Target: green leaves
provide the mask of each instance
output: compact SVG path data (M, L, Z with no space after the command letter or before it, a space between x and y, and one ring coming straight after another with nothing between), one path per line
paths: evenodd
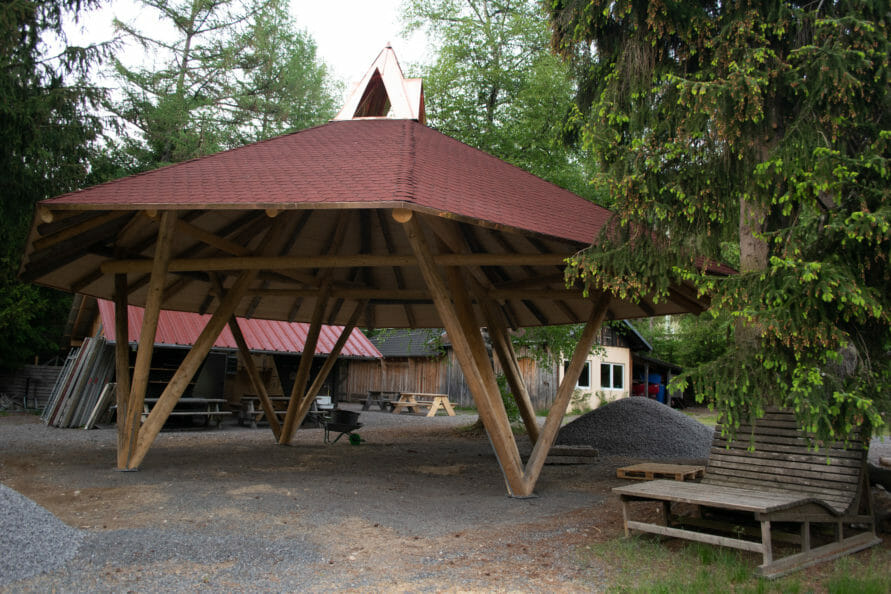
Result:
M117 77L123 88L124 99L109 105L109 109L129 124L130 134L123 143L141 169L177 162L322 123L333 116L338 85L329 81L325 66L316 58L316 45L308 33L299 31L288 13L287 4L278 0L206 0L192 2L170 3L165 0L143 0L143 4L154 12L169 29L169 39L154 39L144 36L136 25L117 23L125 38L142 45L156 56L156 64L129 68L120 62L116 64Z
M96 7L96 1L31 1L0 4L0 136L4 140L0 145L0 252L0 331L4 338L0 347L0 367L9 368L33 361L35 356L50 356L56 354L70 299L57 292L21 284L16 277L23 247L36 201L79 188L87 178L96 140L101 130L101 121L90 110L102 96L102 91L87 83L87 76L106 51L99 47L68 48L54 58L48 55L48 47L63 37L63 23L76 15L77 11Z
M687 281L710 295L717 318L736 321L732 350L689 370L683 380L696 387L698 395L738 418L771 403L794 406L803 420L829 434L856 423L881 424L881 413L891 408L891 361L887 355L891 338L891 236L889 232L889 129L887 3L678 2L667 5L564 0L549 7L554 45L572 62L586 65L577 71L579 87L588 90L578 111L586 115L581 134L601 165L598 181L608 191L616 213L614 229L576 257L569 278L631 297L664 292L669 283ZM723 261L729 241L737 243L742 273L731 277L708 277L697 264L704 259Z
M531 0L514 1L502 0L440 0L432 2L419 0L406 3L403 21L408 30L425 29L434 46L431 63L418 66L424 79L428 124L449 135L586 197L601 197L589 183L592 162L577 144L577 116L573 102L574 90L568 67L548 51L547 22L538 2Z

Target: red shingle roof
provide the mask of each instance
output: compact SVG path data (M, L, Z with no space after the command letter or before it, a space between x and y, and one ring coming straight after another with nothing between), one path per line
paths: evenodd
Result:
M610 211L481 151L473 148L414 121L374 119L336 122L107 183L45 201L47 206L56 207L68 204L99 209L172 208L176 209L257 207L266 208L301 208L333 206L409 205L589 244L610 215Z
M255 351L290 353L302 353L310 324L238 318L238 322L250 350ZM192 346L211 315L161 310L155 340L156 345ZM371 341L358 329L354 329L342 350L341 357L381 358L381 354ZM315 353L319 355L330 353L339 337L343 327L323 324ZM114 303L100 299L98 304L105 340L114 341ZM128 305L128 334L130 343L138 342L145 309ZM237 349L237 345L230 330L227 326L213 345L217 348Z

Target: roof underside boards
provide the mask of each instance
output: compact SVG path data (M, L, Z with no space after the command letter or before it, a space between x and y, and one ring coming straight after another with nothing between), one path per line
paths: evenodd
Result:
M238 318L238 323L249 349L256 352L281 353L302 353L309 328L309 324ZM205 326L210 316L192 313L161 310L155 340L155 345L192 346ZM354 329L341 351L340 357L380 359L381 354L370 340L358 329ZM114 344L114 303L104 300L97 300L104 338ZM323 326L315 350L315 355L325 355L331 352L343 329L339 326ZM134 344L138 343L145 310L135 306L128 306L128 323L129 343ZM224 349L237 349L237 344L228 326L222 332L213 347Z
M411 120L358 120L337 122L97 186L39 203L21 272L22 280L111 300L115 274L126 274L129 304L144 306L159 224L158 211L177 211L177 221L162 308L212 314L219 302L214 289L217 277L225 290L242 269L261 271L235 313L243 318L309 322L322 286L330 282L331 294L321 323L345 326L356 302L368 300L357 325L370 328L443 327L402 224L393 215L413 211L440 266L457 266L499 304L511 328L584 322L591 313L593 299L563 285L563 259L588 246L611 215L608 210ZM689 288L679 286L668 303L613 301L607 317L621 319L701 310L703 305ZM257 253L268 234L279 236L274 253Z

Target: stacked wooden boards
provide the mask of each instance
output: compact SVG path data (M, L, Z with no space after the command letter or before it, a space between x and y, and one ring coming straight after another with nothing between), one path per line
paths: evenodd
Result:
M41 416L46 424L57 427L85 427L89 421L95 422L94 411L107 384L112 380L114 372L114 350L103 337L85 339L83 345L72 350L54 386L48 403Z

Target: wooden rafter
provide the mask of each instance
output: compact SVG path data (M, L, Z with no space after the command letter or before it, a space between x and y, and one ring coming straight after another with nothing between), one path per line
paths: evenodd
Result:
M125 211L112 211L106 213L97 215L90 217L75 225L68 226L50 235L36 239L33 243L34 250L39 252L61 243L76 239L80 236L98 227L114 221L125 216L132 216L132 213Z
M395 253L395 248L391 233L391 229L387 218L379 208L376 212L381 232L381 235L384 240L387 253ZM403 290L406 286L401 267L392 267L397 289ZM416 320L413 308L407 304L403 306L406 317L412 327L416 326Z
M303 211L298 216L288 217L294 220L286 235L288 239L284 243L278 251L278 256L284 256L296 245L300 238L303 229L311 214L311 211ZM290 273L286 271L280 273L287 279L303 283L312 283L317 281L313 275L302 273ZM251 317L259 306L261 297L256 295L249 305L246 312L246 317ZM264 278L260 288L267 288L270 281Z

